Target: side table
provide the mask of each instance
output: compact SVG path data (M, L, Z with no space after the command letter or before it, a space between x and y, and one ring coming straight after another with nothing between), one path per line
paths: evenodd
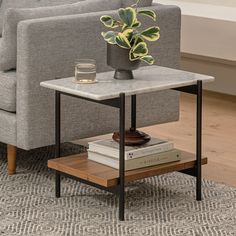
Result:
M71 178L75 178L81 182L113 193L119 195L119 220L124 221L125 199L125 183L132 181L162 174L175 171L179 171L196 177L196 198L199 202L202 198L202 193L201 189L202 173L201 166L207 163L207 158L202 158L202 82L210 82L214 80L213 77L157 66L144 67L134 72L135 79L127 81L119 81L119 83L113 79L113 72L97 73L98 84L82 85L74 84L74 78L66 78L42 82L40 86L55 90L55 108L56 112L55 117L56 159L48 160L48 167L55 170L55 181L56 197L60 197L61 184L60 181L62 174ZM182 160L177 162L170 163L129 171L125 171L125 164L124 155L125 147L124 143L125 137L125 101L128 96L131 98L131 128L136 129L136 95L144 93L148 93L156 91L166 90L173 89L192 94L196 96L196 153L193 154L182 151ZM114 107L119 109L119 125L120 139L119 170L88 160L87 154L81 154L64 157L60 157L61 129L61 94L97 103Z

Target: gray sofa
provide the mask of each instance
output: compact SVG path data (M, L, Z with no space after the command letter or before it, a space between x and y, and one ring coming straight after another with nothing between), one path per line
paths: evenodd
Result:
M79 58L96 58L99 72L111 70L106 64L106 45L100 34L104 29L99 20L100 16L105 14L116 15L116 10L107 12L100 12L26 20L19 23L17 29L17 64L16 71L0 72L0 142L8 144L8 174L15 174L16 147L28 150L54 144L54 93L47 89L40 87L40 82L53 79L57 77L66 77L73 76L74 70L74 61ZM118 115L117 110L103 105L97 105L89 102L67 97L62 97L62 141L69 141L112 132L118 128ZM179 64L180 48L180 9L174 6L154 5L151 8L158 13L158 24L161 29L161 39L156 43L151 45L151 53L156 59L158 65L177 68ZM175 121L179 119L179 104L178 91L165 91L146 95L138 95L137 100L137 126L142 127L154 124ZM127 128L129 120L127 114Z

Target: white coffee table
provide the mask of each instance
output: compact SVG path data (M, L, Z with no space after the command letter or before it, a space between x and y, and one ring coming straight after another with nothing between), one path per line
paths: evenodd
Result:
M196 194L197 200L201 200L201 166L207 163L207 158L202 158L202 83L214 81L213 77L157 66L144 67L134 71L135 80L117 80L113 79L114 72L97 73L98 84L76 84L73 77L42 82L41 86L51 89L55 91L56 102L55 106L56 110L56 126L55 130L56 136L56 159L48 160L48 166L56 171L56 197L60 197L60 178L61 174L77 179L82 182L119 195L119 219L124 221L125 189L125 183L132 181L162 174L175 171L179 171L196 177ZM173 89L196 95L197 101L196 150L196 155L182 151L182 161L170 163L129 171L125 171L124 151L125 129L125 100L127 96L131 96L132 105L131 112L132 119L131 126L134 130L136 127L136 94L150 93L156 91ZM120 112L120 130L120 166L119 170L97 163L87 159L87 154L81 154L64 157L60 157L60 137L61 131L60 98L61 94L78 98L118 108Z

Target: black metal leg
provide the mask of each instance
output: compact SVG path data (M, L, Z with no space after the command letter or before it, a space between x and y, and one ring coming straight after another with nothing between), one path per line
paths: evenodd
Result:
M60 198L61 194L61 182L60 184L61 180L61 176L60 173L56 171L55 176L55 194L56 198Z
M131 98L131 130L134 131L136 130L136 95L132 95Z
M60 148L61 136L60 128L61 122L61 104L60 106L61 100L61 96L60 92L56 91L55 94L55 132L56 150L55 156L56 158L60 157ZM61 178L60 173L59 174L56 170L55 177L55 194L58 199L60 196L61 183L60 182Z
M197 132L196 148L197 164L196 187L196 197L197 201L201 201L202 197L202 191L201 187L202 183L202 167L201 163L202 155L202 81L198 81L197 84L197 127L196 134Z
M120 135L120 142L119 146L120 150L119 155L119 177L120 181L119 186L119 219L120 221L124 221L125 200L125 191L124 187L125 177L125 162L124 158L125 146L125 95L126 94L122 93L120 95L120 125L119 129Z

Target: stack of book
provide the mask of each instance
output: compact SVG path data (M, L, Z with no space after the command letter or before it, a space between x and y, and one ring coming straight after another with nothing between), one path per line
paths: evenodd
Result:
M181 160L181 152L174 148L174 143L171 141L158 139L153 137L149 142L143 145L139 146L125 146L125 171L136 169L167 163ZM99 141L90 142L88 152L88 159L111 167L119 170L119 143L112 140L97 140Z

